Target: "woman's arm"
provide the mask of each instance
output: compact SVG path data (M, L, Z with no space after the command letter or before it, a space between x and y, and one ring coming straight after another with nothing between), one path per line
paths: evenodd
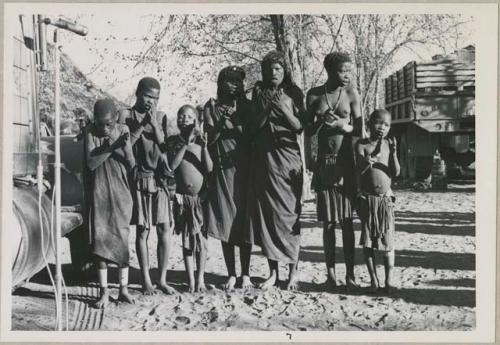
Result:
M220 135L225 123L224 117L221 117L215 124L211 115L210 104L208 102L204 109L204 117L205 125L204 127L208 135L208 145L212 145L219 139Z
M206 136L201 138L202 154L202 162L206 173L208 173L212 172L213 168L213 162L208 151L207 144L207 140Z
M355 168L356 166L355 175L356 187L356 191L358 194L361 190L361 171L362 171L366 168L367 164L366 160L364 156L364 151L363 146L360 141L357 141L355 145Z
M167 116L162 112L154 112L153 110L154 115L150 114L145 116L148 118L151 125L153 129L154 137L154 139L157 145L162 145L160 144L164 142L163 137L164 137L161 125L157 120L157 115L160 114L163 121L163 116Z
M294 105L294 102L292 98L285 94L283 90L279 90L280 94L277 101L274 106L278 109L281 114L291 127L294 131L301 131L303 128L299 118L304 112L304 109L300 109Z
M349 92L351 96L351 101L350 105L351 109L351 115L353 119L353 127L351 131L353 134L355 136L363 138L365 133L365 128L363 128L361 108L361 103L359 94L355 88L349 88Z

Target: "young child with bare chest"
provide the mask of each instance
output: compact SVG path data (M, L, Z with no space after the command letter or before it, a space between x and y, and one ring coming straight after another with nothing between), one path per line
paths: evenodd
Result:
M393 292L394 288L391 283L395 257L394 244L395 239L394 196L391 189L392 178L396 177L401 173L396 151L396 139L387 137L391 124L391 114L384 109L377 109L370 115L369 124L370 136L366 139L359 140L356 145L356 151L358 187L358 213L362 227L360 242L363 248L366 264L370 275L372 292L377 292L380 288L375 261L374 250L384 251L385 281L385 292Z
M198 113L196 109L189 105L184 105L179 110L177 116L177 122L180 134L170 137L167 142L167 151L170 167L174 171L176 183L176 192L173 207L176 233L182 234L183 255L189 282L189 292L202 292L206 290L204 279L204 272L207 253L207 235L203 217L202 201L199 194L205 190L204 179L212 170L213 164L207 149L207 141L201 134L197 124ZM196 256L197 275L195 280L193 256Z

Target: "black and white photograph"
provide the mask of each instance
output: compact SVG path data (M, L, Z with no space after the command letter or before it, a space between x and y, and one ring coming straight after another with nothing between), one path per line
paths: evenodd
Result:
M2 339L45 341L81 340L164 341L180 338L201 341L231 340L250 341L366 341L399 340L434 341L444 332L456 341L494 341L497 132L497 4L296 4L152 4L142 3L34 4L12 3L4 6L4 104L2 136ZM322 331L324 336L308 336L311 331Z

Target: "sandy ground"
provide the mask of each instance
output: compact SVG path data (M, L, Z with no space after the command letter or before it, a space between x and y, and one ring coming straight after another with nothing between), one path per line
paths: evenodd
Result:
M400 290L393 295L370 295L367 290L369 279L360 246L356 245L355 273L361 288L357 291L348 293L341 287L335 292L326 292L324 285L326 279L323 251L321 223L316 222L315 202L305 202L302 219L302 241L299 267L300 271L300 292L290 292L279 288L263 291L258 289L238 290L229 294L221 289L226 272L219 241L210 239L206 276L210 291L203 294L188 294L179 238L175 238L168 276L169 283L180 292L171 297L160 293L154 296L141 296L138 265L134 246L135 234L131 232L131 290L137 302L133 305L112 302L104 312L93 309L90 305L97 295L95 280L89 284L82 284L67 275L69 300L68 307L68 328L76 330L212 330L467 330L475 329L475 195L473 186L453 185L448 192L415 192L411 190L397 190L396 223L397 238L395 284ZM53 295L45 273L41 272L12 296L12 330L48 330L53 328ZM255 246L252 257L251 272L253 283L261 282L268 272L267 262L260 254L260 249ZM345 274L341 233L337 229L337 277L342 284ZM156 233L150 236L151 265L156 268ZM383 278L382 256L378 255L379 278ZM355 222L356 241L360 241L359 222ZM117 282L117 273L111 273L110 282ZM112 284L112 295L117 296L117 285ZM285 267L281 265L282 281L286 276ZM152 269L153 279L157 278L157 271ZM70 271L70 265L65 265L64 272Z

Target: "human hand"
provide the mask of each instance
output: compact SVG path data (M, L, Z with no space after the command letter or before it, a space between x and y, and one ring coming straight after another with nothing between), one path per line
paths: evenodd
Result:
M206 131L202 136L198 136L198 143L204 150L207 146L208 138Z
M330 109L324 113L323 118L325 125L332 127L334 127L340 119L341 118L337 115L333 113L331 109Z
M126 143L129 139L130 135L129 132L127 132L123 134L117 139L113 142L112 147L113 149L120 148L126 145Z
M376 156L368 155L366 158L367 163L371 166L372 165L377 162L378 162L378 156Z
M289 116L293 116L294 113L293 108L293 100L282 90L284 89L279 89L277 95L275 99L275 103L278 107L280 110L280 114L282 115Z
M147 109L145 116L143 120L143 124L149 124L154 127L156 127L158 126L158 122L155 115L157 115L156 114L155 110L152 107Z

